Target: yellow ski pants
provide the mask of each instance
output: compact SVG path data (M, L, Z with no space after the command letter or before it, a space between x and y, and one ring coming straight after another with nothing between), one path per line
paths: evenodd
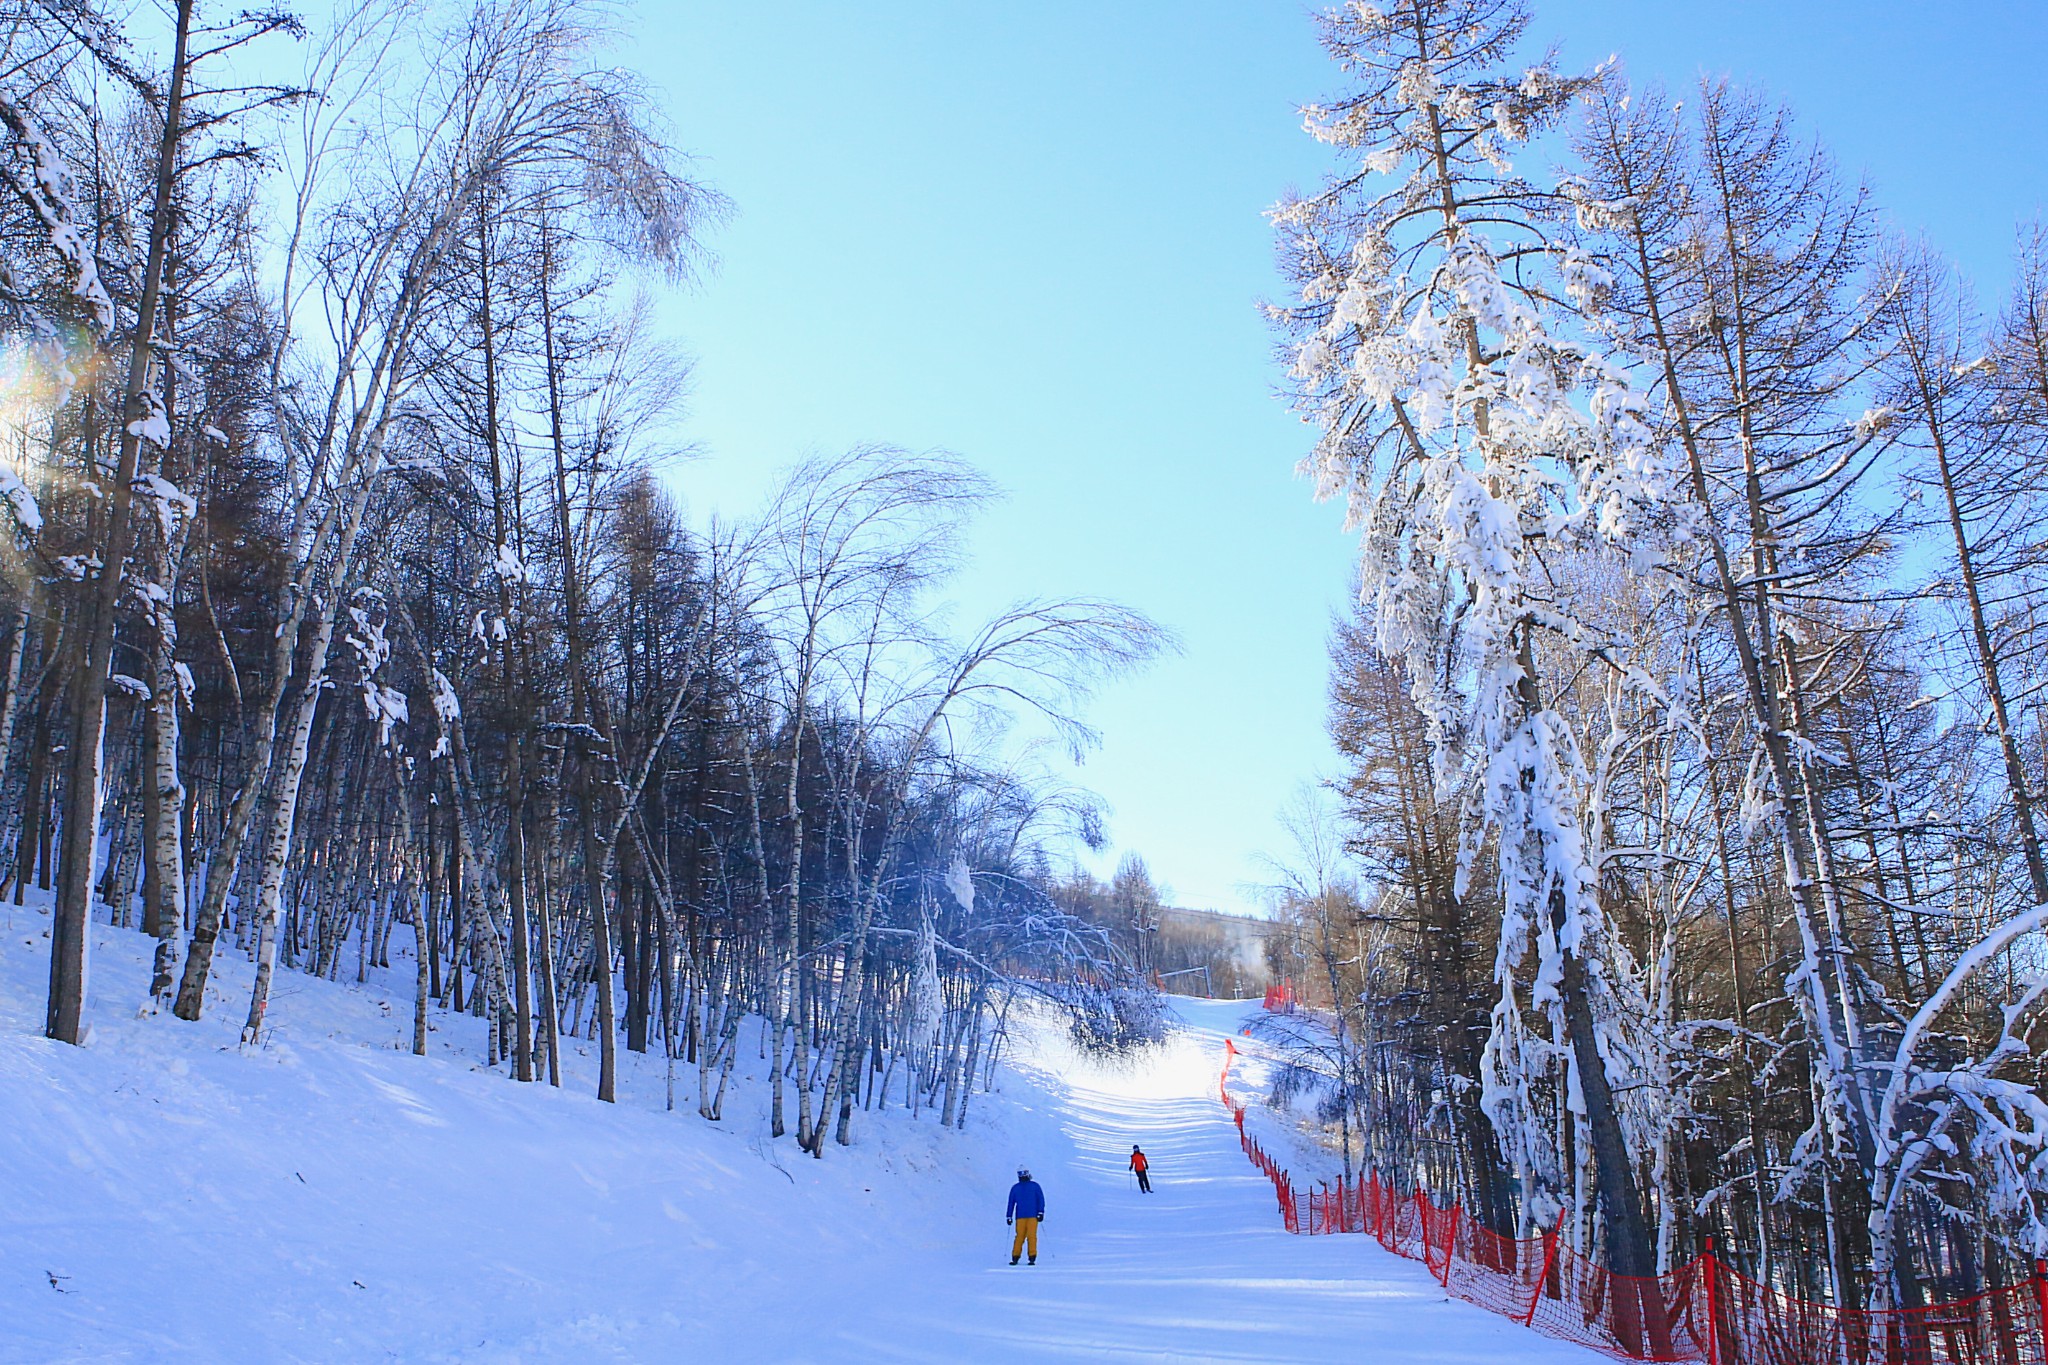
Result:
M1032 1217L1020 1217L1015 1220L1015 1231L1013 1239L1012 1256L1013 1263L1028 1245L1029 1256L1035 1260L1038 1253L1038 1231L1039 1219Z

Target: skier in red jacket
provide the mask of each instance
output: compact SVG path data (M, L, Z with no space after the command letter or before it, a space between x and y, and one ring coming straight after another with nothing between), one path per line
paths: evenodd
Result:
M1149 1162L1139 1145L1134 1144L1128 1167L1135 1173L1140 1190L1146 1193L1152 1192L1148 1174Z

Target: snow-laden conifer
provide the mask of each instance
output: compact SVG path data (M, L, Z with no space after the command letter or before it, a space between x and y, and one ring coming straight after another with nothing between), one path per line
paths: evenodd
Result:
M1593 78L1561 73L1548 58L1517 62L1528 15L1519 4L1423 2L1335 9L1323 18L1324 41L1351 81L1343 99L1307 110L1308 130L1336 147L1342 167L1320 192L1283 203L1272 213L1299 295L1278 313L1292 348L1291 378L1320 438L1306 466L1322 496L1343 496L1362 535L1361 588L1382 652L1400 662L1431 739L1439 788L1456 793L1464 812L1458 895L1469 894L1485 850L1495 859L1502 920L1484 1106L1532 1198L1524 1216L1546 1219L1563 1186L1555 1137L1532 1093L1560 1067L1567 1103L1589 1126L1615 1268L1647 1274L1651 1255L1628 1153L1631 1119L1613 1091L1645 1074L1637 973L1600 903L1599 789L1568 714L1546 693L1539 660L1616 671L1628 687L1662 699L1661 682L1635 666L1593 602L1559 590L1579 562L1611 562L1625 578L1661 563L1674 475L1647 427L1626 366L1605 353L1594 317L1609 283L1603 265L1558 240L1561 194L1515 171L1514 156L1565 115Z

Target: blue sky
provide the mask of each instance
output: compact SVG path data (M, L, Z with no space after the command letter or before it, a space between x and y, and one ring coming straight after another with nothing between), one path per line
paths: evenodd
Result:
M1009 497L982 520L957 597L969 614L1027 595L1104 594L1145 610L1181 634L1184 653L1107 693L1091 711L1105 741L1076 776L1110 801L1113 851L1139 850L1183 904L1250 909L1261 854L1285 849L1275 814L1297 785L1333 766L1324 728L1325 636L1345 597L1352 549L1336 508L1316 505L1292 471L1308 437L1279 401L1258 300L1278 291L1263 210L1289 186L1317 180L1327 152L1300 132L1295 107L1340 88L1301 4L1189 3L672 3L644 3L626 59L653 79L683 144L738 211L713 239L720 263L701 289L664 301L662 322L699 358L686 435L704 452L672 477L696 514L746 515L782 465L804 453L872 441L957 451L998 480ZM1562 0L1539 7L1534 33L1579 66L1619 53L1633 77L1682 87L1705 71L1750 80L1790 103L1907 231L1926 231L1995 295L2017 220L2042 212L2048 4Z

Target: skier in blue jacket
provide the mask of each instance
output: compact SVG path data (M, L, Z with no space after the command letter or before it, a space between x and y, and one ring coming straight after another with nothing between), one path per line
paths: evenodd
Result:
M1010 1265L1016 1265L1028 1244L1029 1263L1035 1265L1038 1251L1038 1228L1044 1217L1045 1203L1043 1191L1033 1180L1028 1169L1020 1167L1017 1172L1017 1182L1010 1191L1006 1211L1006 1221L1015 1227Z

